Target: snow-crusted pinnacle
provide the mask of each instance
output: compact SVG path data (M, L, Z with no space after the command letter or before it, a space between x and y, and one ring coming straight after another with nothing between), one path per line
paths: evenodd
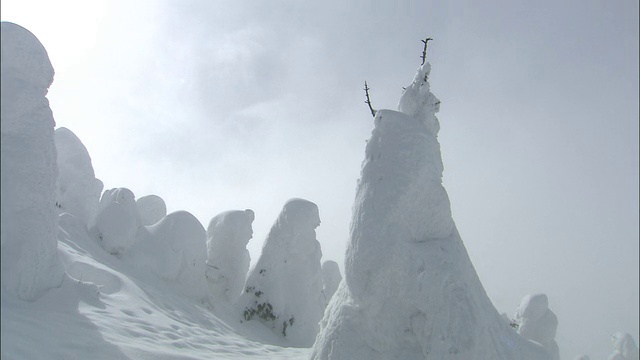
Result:
M546 350L519 336L499 315L487 296L469 258L451 215L449 198L442 184L443 167L437 135L439 125L435 114L439 109L439 100L430 92L428 80L431 65L424 63L402 96L397 110L380 110L376 112L372 134L367 144L353 209L350 238L345 257L345 277L325 312L311 355L311 359L362 359L515 360L551 360Z
M437 134L440 128L438 120L434 114L439 112L440 104L440 100L435 97L430 91L429 77L431 69L430 63L426 61L418 70L412 83L405 88L398 105L398 111L403 113L422 122L428 129L430 133Z

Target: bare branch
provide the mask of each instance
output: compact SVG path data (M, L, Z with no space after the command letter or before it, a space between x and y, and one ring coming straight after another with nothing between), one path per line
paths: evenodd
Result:
M365 80L365 86L364 88L366 96L366 99L365 103L368 104L370 110L373 117L375 117L376 114L376 110L373 109L370 99L369 92L370 88L369 88L367 83Z
M425 65L424 64L426 60L427 53L428 41L434 40L431 38L426 38L425 40L421 40L424 44L423 52L422 53L421 57L422 61L421 65Z

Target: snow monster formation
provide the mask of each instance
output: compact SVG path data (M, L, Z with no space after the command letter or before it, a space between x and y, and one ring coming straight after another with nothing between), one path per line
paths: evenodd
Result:
M491 303L474 269L452 218L448 196L442 184L443 167L437 135L440 125L435 115L441 102L431 93L428 78L431 66L427 61L420 67L413 81L405 90L398 105L398 111L382 110L375 112L374 129L366 147L354 205L349 241L345 261L345 277L326 310L311 355L311 359L354 359L523 360L549 360L550 356L544 348L519 336L504 320Z
M55 206L57 169L54 136L55 123L46 95L54 77L54 71L45 49L36 37L27 30L13 23L1 22L1 29L1 152L1 277L3 291L27 301L33 301L40 297L46 290L60 285L64 276L64 268L57 251L57 224L58 214Z
M549 309L549 304L548 297L544 294L534 294L525 296L517 309L512 323L516 326L520 335L525 338L536 342L542 345L550 354L553 360L559 360L560 358L558 345L555 340L557 330L558 322L556 315Z
M243 291L245 280L250 264L250 254L246 247L253 234L252 224L255 218L254 212L249 209L243 211L237 210L224 212L211 219L207 229L207 249L208 253L206 275L210 290L215 300L221 300L230 303L234 303Z
M315 229L320 225L318 208L314 203L301 199L292 199L287 202L267 237L260 257L248 276L243 293L238 301L238 306L246 321L258 319L271 328L274 333L287 339L288 344L298 347L311 347L319 328L318 323L322 317L325 307L325 299L323 293L323 283L320 260L322 255L320 245L316 237Z
M141 224L144 226L150 226L155 224L167 215L167 210L166 205L163 199L156 195L147 195L136 199L136 205L137 209L140 216Z
M630 334L621 332L619 332L612 335L611 340L614 349L610 355L608 356L607 360L639 360L639 353L638 348Z
M342 280L342 276L340 272L339 265L334 261L329 260L322 263L323 288L323 292L327 305L330 300L336 291L339 285Z
M87 226L92 222L97 212L103 186L102 180L96 179L90 156L86 148L79 138L69 129L62 127L55 130L55 143L57 151L57 164L59 172L57 182L57 205L59 213L66 212L76 216Z

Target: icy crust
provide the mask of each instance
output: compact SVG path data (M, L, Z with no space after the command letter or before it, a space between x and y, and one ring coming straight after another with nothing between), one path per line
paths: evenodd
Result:
M638 348L631 335L627 333L620 332L612 335L611 341L614 348L613 352L608 356L607 360L639 360L639 353Z
M98 205L103 188L102 180L96 179L90 156L86 148L78 137L69 129L62 127L55 130L55 143L57 151L57 164L59 172L57 182L57 200L56 204L59 213L66 212L78 217L87 226L92 222L98 209Z
M334 261L329 260L322 263L323 289L323 293L325 297L327 304L335 293L339 285L342 280L342 276L338 264Z
M519 336L496 311L483 289L452 219L449 200L441 181L443 168L437 135L438 123L435 113L439 108L438 100L430 93L427 78L430 67L428 63L420 68L414 81L405 91L399 105L401 111L379 110L374 119L375 127L367 144L354 204L350 238L345 259L345 278L327 308L313 348L311 359L343 359L535 360L550 359L547 351L540 346Z
M259 259L248 275L244 291L238 302L238 307L245 321L258 319L264 323L277 335L284 337L290 345L300 347L311 347L318 331L318 322L322 317L325 306L325 299L322 292L323 284L320 259L322 255L320 245L316 238L315 228L320 224L318 208L314 203L301 199L292 199L287 202L266 239Z
M552 360L559 360L559 349L555 339L558 323L557 317L549 308L548 297L544 294L532 294L524 297L516 311L513 322L518 328L518 333L523 337L541 344L550 353Z
M149 226L154 224L161 220L163 217L167 215L167 210L166 205L163 199L156 195L148 195L139 198L136 200L136 204L140 217L141 223L145 226Z
M1 246L2 286L7 294L31 301L41 297L46 290L60 285L64 275L64 269L57 253L57 212L55 206L56 179L57 175L54 129L55 123L45 95L53 79L53 69L44 48L34 35L25 29L12 23L1 22L1 102L0 106L1 130Z
M207 229L207 261L206 276L209 287L214 299L234 303L243 291L244 284L250 263L250 255L246 247L253 234L252 226L255 216L252 210L248 209L243 211L237 210L224 212L211 219Z

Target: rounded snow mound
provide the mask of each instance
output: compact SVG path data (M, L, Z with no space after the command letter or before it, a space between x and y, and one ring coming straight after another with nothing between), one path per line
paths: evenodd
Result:
M136 203L142 225L147 226L153 225L159 221L167 215L167 210L166 205L163 199L156 195L147 195L140 198L136 200Z
M54 70L49 58L47 52L41 42L28 30L16 24L9 22L0 22L0 28L2 49L1 54L1 64L3 76L11 76L23 81L37 88L47 90L52 83L54 76Z
M214 298L229 302L235 302L242 292L246 275L249 269L250 261L250 256L246 246L253 235L252 224L255 218L255 214L251 209L245 210L236 210L224 212L211 219L207 229L207 264L206 275L210 290Z

